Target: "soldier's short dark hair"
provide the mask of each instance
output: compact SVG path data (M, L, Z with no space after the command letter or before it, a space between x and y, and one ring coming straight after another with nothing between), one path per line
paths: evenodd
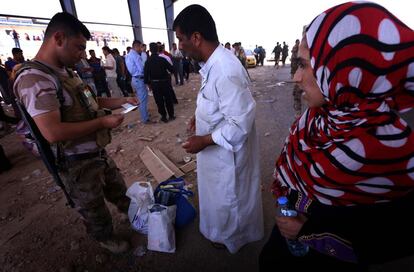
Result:
M194 33L198 32L202 35L205 40L212 42L218 42L218 37L214 20L208 11L203 6L199 5L190 5L181 11L175 19L173 25L173 29L176 30L178 26L181 32L188 38Z
M84 24L72 15L66 12L57 13L53 16L46 29L44 39L46 40L50 38L55 32L60 31L64 32L68 37L76 36L82 34L88 41L91 37L91 34Z

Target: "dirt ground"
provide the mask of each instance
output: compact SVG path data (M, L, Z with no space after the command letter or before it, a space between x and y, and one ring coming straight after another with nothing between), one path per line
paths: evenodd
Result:
M102 271L258 271L258 256L269 235L274 222L273 200L269 194L274 161L278 154L294 118L292 84L278 84L278 82L290 79L289 68L274 69L273 65L249 69L252 82L252 91L257 103L257 114L256 121L260 144L263 196L263 206L265 218L265 236L261 241L247 245L233 255L224 250L215 249L198 231L198 218L191 224L176 232L176 241L177 251L173 254L146 251L142 257L139 251L146 247L146 237L131 230L128 222L122 221L115 208L109 204L116 232L130 240L136 250L120 255L112 255L87 236L79 214L73 209L68 208L63 194L56 186L41 161L37 159L24 149L13 130L0 139L0 143L14 166L10 171L0 174L0 271L54 271L69 272ZM184 165L183 157L189 155L180 147L186 136L186 128L189 119L194 113L196 97L200 83L200 75L190 74L190 80L183 86L174 86L179 103L175 108L177 119L166 124L162 123L144 125L139 122L138 111L128 113L122 125L113 131L113 140L106 150L116 162L129 186L135 181L150 181L155 188L156 182L139 157L140 153L146 145L158 148L178 166ZM192 201L197 208L197 195L196 172L191 172L184 177L188 184L193 184L193 190L196 194ZM159 119L154 100L150 97L149 111L154 121ZM402 271L413 271L412 259L402 260ZM154 139L151 141L138 140L141 136ZM385 266L374 271L387 271Z

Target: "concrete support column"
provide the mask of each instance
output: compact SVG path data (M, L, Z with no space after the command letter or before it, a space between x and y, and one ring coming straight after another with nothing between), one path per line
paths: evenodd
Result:
M131 22L133 27L134 38L143 42L142 26L141 22L140 7L139 0L128 0L128 5L131 18Z
M63 11L71 14L75 17L77 18L76 8L75 5L74 0L60 0L60 5L61 3L62 9Z
M174 32L172 28L173 27L174 17L174 7L173 2L174 4L175 0L163 0L164 4L165 15L167 30L168 40L170 48L172 48L172 44L174 41Z

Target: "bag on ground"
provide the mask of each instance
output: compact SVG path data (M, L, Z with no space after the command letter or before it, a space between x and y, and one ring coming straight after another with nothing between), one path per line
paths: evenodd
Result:
M192 204L189 202L188 197L193 197L194 193L184 188L185 183L182 178L178 178L161 182L157 187L154 194L155 198L155 203L167 206L173 205L177 206L175 225L177 228L181 228L192 222L196 216L196 211Z
M128 212L128 216L133 229L143 234L148 234L148 223L149 211L148 209L149 205L154 204L153 190L149 182L136 182L130 186L126 193L126 194L131 200Z
M149 207L148 234L148 244L147 246L149 250L157 251L161 252L174 253L176 249L175 242L175 233L174 224L176 209L175 205L170 206L166 206L158 204L154 204Z

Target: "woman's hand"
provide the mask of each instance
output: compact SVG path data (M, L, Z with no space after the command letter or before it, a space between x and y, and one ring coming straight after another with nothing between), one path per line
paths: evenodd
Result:
M302 214L298 214L298 216L294 217L276 216L276 223L282 236L288 239L296 239L302 227L307 220L306 216Z

